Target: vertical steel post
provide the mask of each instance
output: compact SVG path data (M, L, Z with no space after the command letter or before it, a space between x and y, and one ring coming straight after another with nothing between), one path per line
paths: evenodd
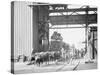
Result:
M94 30L93 32L93 38L92 42L93 40L92 45L92 59L95 59L94 48L95 50L94 45L94 40L95 36L94 35Z
M86 51L86 53L88 58L87 59L89 58L90 60L90 54L88 50L88 24L89 26L88 19L88 12L89 6L85 7L87 8L86 13L86 20L85 33L85 43L86 41L85 45L86 49L85 47Z
M11 2L11 73L15 74L14 73L14 2L15 1Z

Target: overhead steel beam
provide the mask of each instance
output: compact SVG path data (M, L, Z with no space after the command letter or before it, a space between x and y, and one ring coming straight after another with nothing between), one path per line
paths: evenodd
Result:
M87 15L85 14L83 15L74 15L60 16L50 16L49 18L52 25L61 25L74 24L86 24L86 17ZM88 24L96 24L97 22L97 14L88 14L88 20Z
M34 1L32 5L28 5L31 6L38 6L36 5L41 6L55 6L53 7L58 6L66 6L71 4L59 4L51 3L53 4L47 3L34 3Z
M49 29L67 29L70 28L68 29L77 28L86 28L84 27L49 27Z
M39 4L34 3L33 5L29 5L30 7L39 6L48 6L46 7L51 6L54 8L54 9L53 10L49 10L49 13L62 12L76 12L74 11L79 12L86 11L88 9L86 8L76 8L72 9L68 8L70 9L66 8L69 4L54 4L42 3L37 3ZM97 8L89 8L88 11L97 11ZM55 8L57 7L64 7L64 9L59 9L61 10L56 9Z
M87 28L84 26L85 27L79 26L80 27L73 26L75 27L49 27L49 29L66 29L79 28ZM88 26L88 27L93 29L89 30L92 32L93 31L97 31L97 28L96 30L97 27L94 28L95 27Z
M74 9L68 9L64 10L66 9L62 10L64 9L56 10L49 10L49 13L62 12L76 12L74 11L79 12L86 11L88 9L86 8L78 8ZM97 8L89 8L88 11L97 11Z

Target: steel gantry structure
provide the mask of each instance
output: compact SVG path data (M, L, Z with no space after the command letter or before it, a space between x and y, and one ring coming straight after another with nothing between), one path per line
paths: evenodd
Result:
M84 5L78 8L69 8L70 4L56 4L40 3L33 3L33 5L29 5L29 8L30 6L33 10L33 29L34 27L35 22L37 22L36 25L37 23L38 29L37 27L38 31L38 36L36 36L40 38L39 39L38 45L40 46L41 45L42 47L42 43L45 42L46 42L47 45L44 46L46 51L48 48L47 44L48 46L49 44L49 29L59 29L70 28L85 28L85 43L87 53L88 51L88 31L91 24L97 24L97 7L91 7L87 5ZM62 25L66 25L66 27L54 27L55 25L57 26ZM41 28L39 27L45 27L44 28L44 32L43 32L41 33L42 28ZM71 25L72 25L74 26L72 27L67 27ZM50 22L52 26L49 26L49 24ZM35 15L38 18L34 18ZM38 19L35 21L34 20L34 19ZM77 27L76 26L76 25L80 25ZM39 32L39 28L41 29L40 30ZM33 31L34 33L34 28ZM43 33L43 36L42 34ZM33 42L34 44L34 41Z

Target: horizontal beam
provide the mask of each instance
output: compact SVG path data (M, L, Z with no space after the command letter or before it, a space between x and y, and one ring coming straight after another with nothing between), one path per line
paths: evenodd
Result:
M76 8L72 9L68 8L69 9L64 9L56 10L58 9L49 10L48 8L49 12L49 13L60 12L75 12L75 11L79 12L88 10L89 11L97 11L97 8L87 8L89 9L85 8ZM40 6L48 6L46 7L51 6L55 8L56 7L64 6L62 7L66 7L70 4L50 4L44 3L46 4L43 3L38 4L28 5L29 7Z
M72 4L60 4L56 3L58 4L52 3L53 4L47 3L36 3L32 2L34 3L28 6L33 6L31 7L36 6L54 6L52 7L59 6L67 6Z
M48 29L67 29L78 28L86 28L84 27L53 27L55 28L51 27Z
M49 29L68 29L79 28L86 28L86 26L81 27L83 26L81 26L77 27L73 26L75 27L49 27ZM89 28L93 28L93 27L89 26L88 25ZM96 26L95 26L96 29L98 27ZM94 30L97 31L97 30L98 29Z
M88 10L89 11L97 11L97 8L88 8L90 9L84 8L78 8L74 9L66 9L62 10L64 9L56 10L49 10L49 13L62 12L80 12Z
M86 20L87 16L86 18L87 15L85 14L83 15L73 15L59 16L49 16L50 23L53 25L61 25L74 24L86 24ZM88 24L96 24L97 22L97 14L88 14Z

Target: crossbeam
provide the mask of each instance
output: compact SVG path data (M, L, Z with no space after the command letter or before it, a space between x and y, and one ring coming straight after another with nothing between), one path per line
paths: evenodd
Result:
M49 29L69 29L82 28L86 28L86 26L82 27L82 26L77 27L76 26L72 27L49 27ZM96 28L98 28L96 26L95 27L88 26L89 28L95 28L90 31L97 31L97 29L96 29L95 29Z
M87 8L78 8L74 9L66 9L62 10L64 9L56 10L49 10L49 13L62 12L76 12L74 11L78 12L82 12L87 10ZM88 11L97 11L97 8L89 8Z
M50 21L52 25L60 25L73 24L86 24L86 20L87 16L86 18L87 15L85 14L81 14L83 15L72 15L60 16L62 15L56 16L49 16ZM97 22L97 14L88 14L88 24L96 24Z

